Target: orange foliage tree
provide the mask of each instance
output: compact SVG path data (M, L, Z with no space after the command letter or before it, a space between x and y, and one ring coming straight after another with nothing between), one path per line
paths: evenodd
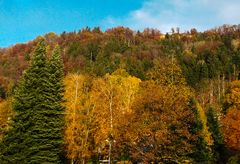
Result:
M222 122L222 128L224 136L224 139L227 146L232 149L235 150L239 151L240 149L240 125L239 127L240 121L240 81L235 81L231 83L228 91L226 95L226 103L227 109L226 114L223 119Z
M147 81L142 84L141 92L137 98L133 106L134 112L132 117L130 121L131 122L131 126L127 133L127 135L130 141L131 157L135 160L149 162L157 160L164 162L182 162L185 160L189 160L188 155L192 152L192 147L191 142L194 138L189 131L189 129L193 121L194 117L193 112L189 109L188 104L189 98L191 94L190 90L186 87L178 87L173 85L167 86L157 84L153 81Z

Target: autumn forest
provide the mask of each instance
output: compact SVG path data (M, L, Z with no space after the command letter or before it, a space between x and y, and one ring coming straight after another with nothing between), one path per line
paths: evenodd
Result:
M163 34L158 29L147 28L142 31L135 31L126 27L117 27L102 31L99 27L91 28L87 27L75 32L63 32L59 35L52 32L46 34L26 43L0 49L0 164L21 164L64 163L68 164L103 163L169 163L174 164L193 163L206 164L223 163L236 164L240 162L240 31L240 25L224 25L201 33L194 28L185 32L180 32L180 28L172 28L170 33Z

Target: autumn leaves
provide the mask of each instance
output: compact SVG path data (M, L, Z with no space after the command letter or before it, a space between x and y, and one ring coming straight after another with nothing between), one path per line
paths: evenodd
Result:
M142 82L140 79L130 75L123 69L119 69L111 74L107 74L103 77L93 78L85 75L71 74L65 78L65 84L66 88L65 97L66 101L64 105L66 106L65 127L65 142L68 154L67 157L73 161L84 161L88 160L94 156L104 159L127 159L131 158L135 161L173 160L170 157L180 161L184 159L188 159L187 155L189 154L192 145L190 143L194 138L189 129L194 118L193 113L188 106L188 102L191 95L190 90L184 84L174 85L169 84L167 85L160 84L152 80Z
M240 81L235 81L231 83L228 91L227 91L225 104L226 106L226 114L223 119L223 129L226 145L227 143L227 146L236 151L240 150L240 109Z
M130 76L125 70L119 69L111 75L109 73L102 78L97 78L93 79L87 76L74 74L69 75L65 78L66 92L65 96L66 102L65 104L66 108L66 118L65 116L66 124L65 137L68 153L68 157L73 160L84 160L88 159L96 153L102 153L107 156L109 147L109 142L119 142L122 140L124 123L126 122L126 116L132 112L131 105L138 90L140 81L138 78Z

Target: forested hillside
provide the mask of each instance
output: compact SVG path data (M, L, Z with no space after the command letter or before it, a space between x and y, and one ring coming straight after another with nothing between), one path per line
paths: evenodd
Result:
M196 28L181 34L178 28L172 29L171 33L163 34L156 29L146 29L142 32L123 27L110 28L104 32L98 27L91 29L87 27L77 32L64 32L59 35L51 32L26 43L0 49L0 163L98 163L102 161L120 162L169 163L240 163L240 81L238 81L240 70L240 25L224 25L204 32L198 32Z

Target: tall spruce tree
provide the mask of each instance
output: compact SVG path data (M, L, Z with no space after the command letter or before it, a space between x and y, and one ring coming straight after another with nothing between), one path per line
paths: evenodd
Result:
M207 114L208 124L209 129L212 134L212 138L213 136L214 143L212 147L214 155L215 161L216 159L218 163L222 163L226 162L225 156L226 158L227 151L224 144L224 139L220 129L220 125L217 114L214 108L213 107L209 107Z
M63 87L61 82L63 77L63 69L59 54L55 51L49 64L47 61L45 44L43 40L41 40L36 49L30 66L23 75L23 77L15 94L15 100L13 104L13 107L17 113L13 121L12 128L4 139L1 147L2 149L0 156L0 163L41 163L60 163L61 146L62 142L62 129L63 125L62 112L63 110L61 106Z
M212 163L213 163L212 155L212 151L210 146L208 144L206 138L207 135L203 133L204 125L204 123L200 115L201 115L200 112L203 112L199 109L200 107L197 102L193 97L190 101L190 104L189 104L193 111L195 115L195 121L192 125L191 127L191 131L192 133L197 135L198 136L196 140L194 142L195 148L194 153L190 156L194 159L195 163L207 164Z
M52 115L50 119L52 124L51 131L49 134L50 136L51 134L50 138L55 138L52 142L52 144L56 147L55 152L51 152L56 154L53 154L58 157L62 155L63 155L62 147L63 143L63 133L64 121L63 112L64 110L62 104L63 103L64 89L63 81L64 79L63 62L61 58L59 45L57 46L54 51L50 60L49 66L48 66L50 74L49 80L50 82L51 87L49 88L49 92L48 92L51 103L52 113Z

